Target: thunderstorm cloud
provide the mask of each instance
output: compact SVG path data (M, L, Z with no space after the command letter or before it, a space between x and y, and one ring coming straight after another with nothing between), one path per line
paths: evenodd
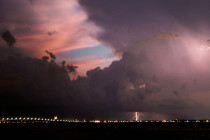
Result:
M210 71L209 67L210 63L209 41L209 9L210 3L207 1L191 0L177 0L173 1L159 0L115 0L111 1L103 0L76 0L68 6L76 6L74 10L70 11L72 16L78 17L74 23L71 18L64 25L59 23L57 28L39 28L40 23L44 27L48 27L48 22L56 25L57 21L55 17L56 10L51 13L49 8L45 7L49 3L59 11L61 7L56 7L57 1L49 2L44 3L44 8L40 6L41 2L29 0L19 3L15 9L24 14L18 21L13 17L14 11L5 12L2 7L0 12L7 16L0 16L5 22L0 24L2 29L8 28L17 38L17 46L24 46L20 48L7 48L1 39L0 46L0 73L1 91L0 93L1 115L11 115L12 113L28 115L41 114L51 115L56 113L62 116L68 117L113 118L117 116L127 120L126 115L122 115L129 112L140 112L142 119L207 119L209 116L208 109L210 105L208 100L210 96ZM44 45L45 50L52 48L56 52L65 51L73 48L67 44L75 41L80 42L82 37L82 44L76 44L76 48L81 48L85 46L86 40L93 40L92 44L98 44L99 41L110 47L115 55L121 59L114 61L107 67L103 68L97 67L86 72L86 77L79 76L74 80L70 80L71 75L66 72L53 75L50 70L51 62L41 59L32 57L28 50L31 46L30 41L27 37L28 32L32 32L29 37L35 38L40 45ZM41 20L36 11L29 9L35 6L44 13ZM61 47L51 46L51 38L57 37L55 44L60 44ZM54 66L59 69L63 67L60 62L56 62ZM25 28L16 25L28 24L32 26ZM40 33L44 34L40 37L35 36ZM72 30L69 35L65 30ZM26 12L28 7L31 14ZM67 35L73 37L68 40ZM44 51L38 47L37 51ZM10 1L3 3L9 5ZM21 8L22 3L26 8ZM60 36L63 30L64 36ZM73 30L78 28L79 32ZM11 5L11 10L15 7ZM61 4L65 5L65 1ZM65 16L66 11L63 11Z

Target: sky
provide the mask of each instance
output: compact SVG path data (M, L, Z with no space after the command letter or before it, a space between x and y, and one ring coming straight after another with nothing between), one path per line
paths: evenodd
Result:
M23 48L31 55L34 57L41 57L44 55L44 51L48 50L52 52L57 55L58 60L65 59L69 63L73 62L77 64L77 65L81 65L82 69L78 70L78 74L85 76L86 71L92 68L96 65L103 67L108 66L112 60L117 59L112 53L109 49L104 43L97 40L96 36L102 33L102 28L94 24L94 22L88 20L88 15L79 4L77 0L65 0L61 1L55 0L48 0L44 1L40 0L21 0L19 1L12 0L8 1L1 1L1 26L0 31L2 32L6 29L11 31L15 36L17 40L16 47ZM106 48L102 51L97 53L96 55L101 55L101 58L97 58L94 53L82 56L80 52L84 53L86 50L85 48L96 48L102 46ZM62 54L69 57L63 58ZM85 57L85 60L80 59L81 57ZM72 60L70 59L72 54L73 58Z
M209 67L210 55L210 25L209 10L210 2L206 0L113 0L47 0L43 1L39 0L2 0L0 3L0 33L2 34L5 30L9 30L16 38L16 42L13 49L8 48L4 40L0 40L1 51L0 64L0 77L2 110L1 115L16 113L33 115L33 111L38 114L58 114L64 117L95 118L128 119L132 118L132 112L140 112L140 119L209 119L210 114L208 111L210 104L208 100L210 96L210 71ZM67 70L61 73L63 60L68 64L73 64L78 66L77 72L69 75ZM50 60L47 62L42 60L42 56L46 56L45 49L56 55L56 60Z

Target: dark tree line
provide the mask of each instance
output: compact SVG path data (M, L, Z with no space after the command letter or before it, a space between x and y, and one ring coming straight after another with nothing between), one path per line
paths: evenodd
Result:
M44 62L48 62L49 64L49 71L51 75L52 76L56 76L54 75L65 73L76 74L76 69L79 67L72 65L74 64L66 64L66 61L63 60L61 63L61 65L59 65L55 62L56 58L56 57L53 53L48 51L49 50L45 50L45 52L49 55L47 56L43 56L42 59Z
M74 64L66 64L66 61L62 61L60 66L55 62L56 58L56 57L53 53L48 51L49 50L45 50L45 53L49 56L43 56L42 59L44 62L48 62L49 64L49 75L51 76L55 76L59 74L64 73L76 74L76 69L79 67L72 65ZM1 34L2 39L6 42L9 47L13 47L13 46L16 42L16 40L14 36L12 35L10 31L7 30Z

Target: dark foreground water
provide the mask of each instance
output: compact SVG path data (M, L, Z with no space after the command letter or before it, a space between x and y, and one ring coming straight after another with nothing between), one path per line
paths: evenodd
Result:
M106 123L108 124L102 123L53 123L49 124L0 124L0 135L1 135L0 139L18 139L23 140L21 139L36 140L43 139L48 140L52 139L63 140L61 139L70 140L75 140L79 139L90 140L96 139L98 140L125 139L146 140L154 139L183 140L203 140L210 139L210 123Z

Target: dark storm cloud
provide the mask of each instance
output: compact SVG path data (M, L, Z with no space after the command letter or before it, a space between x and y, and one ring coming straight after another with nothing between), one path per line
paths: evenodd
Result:
M145 0L141 1L137 0L115 0L111 1L103 0L80 0L80 3L88 13L89 19L104 29L104 33L97 37L98 39L114 48L115 52L122 51L122 60L112 63L109 67L102 70L98 68L87 72L87 83L89 88L90 94L95 93L93 97L97 95L97 99L102 104L111 110L132 111L137 111L163 114L174 119L175 117L186 118L205 118L209 115L205 114L209 104L205 98L209 97L208 91L209 71L208 67L209 57L209 52L205 50L202 52L199 48L209 37L209 5L209 1L187 0L178 0L174 1L160 0ZM171 38L171 33L177 36Z
M207 56L208 61L205 65L204 69L198 67L199 63L203 63L202 60L198 62L192 62L192 56L189 54L187 46L182 43L180 39L171 39L167 40L161 39L157 39L153 40L143 41L139 44L135 45L124 52L121 60L112 63L109 67L104 69L97 68L87 72L87 78L85 81L89 88L80 93L89 95L91 101L96 109L111 112L119 111L124 112L136 112L134 111L145 112L148 114L154 114L149 119L154 119L155 113L156 114L161 114L171 119L180 118L185 119L189 118L194 119L203 119L208 117L207 109L209 105L208 101L203 99L209 97L208 91L210 90L208 83L210 78L209 73L208 64L210 56ZM194 56L198 58L201 52L198 48L191 48L192 50L196 50L198 56ZM196 78L199 82L195 84L195 80ZM81 86L80 80L76 80L75 82L79 82ZM205 53L209 55L209 51Z
M199 25L208 26L209 28L209 21L210 21L208 17L210 13L209 10L210 2L206 0L207 1L191 0L174 0L172 1L162 0L115 0L111 1L101 0L80 0L81 5L85 8L89 15L89 19L99 25L106 31L98 38L102 41L110 45L117 51L122 51L122 48L128 47L140 39L146 38L160 33L180 33L180 26L195 30L200 30Z

